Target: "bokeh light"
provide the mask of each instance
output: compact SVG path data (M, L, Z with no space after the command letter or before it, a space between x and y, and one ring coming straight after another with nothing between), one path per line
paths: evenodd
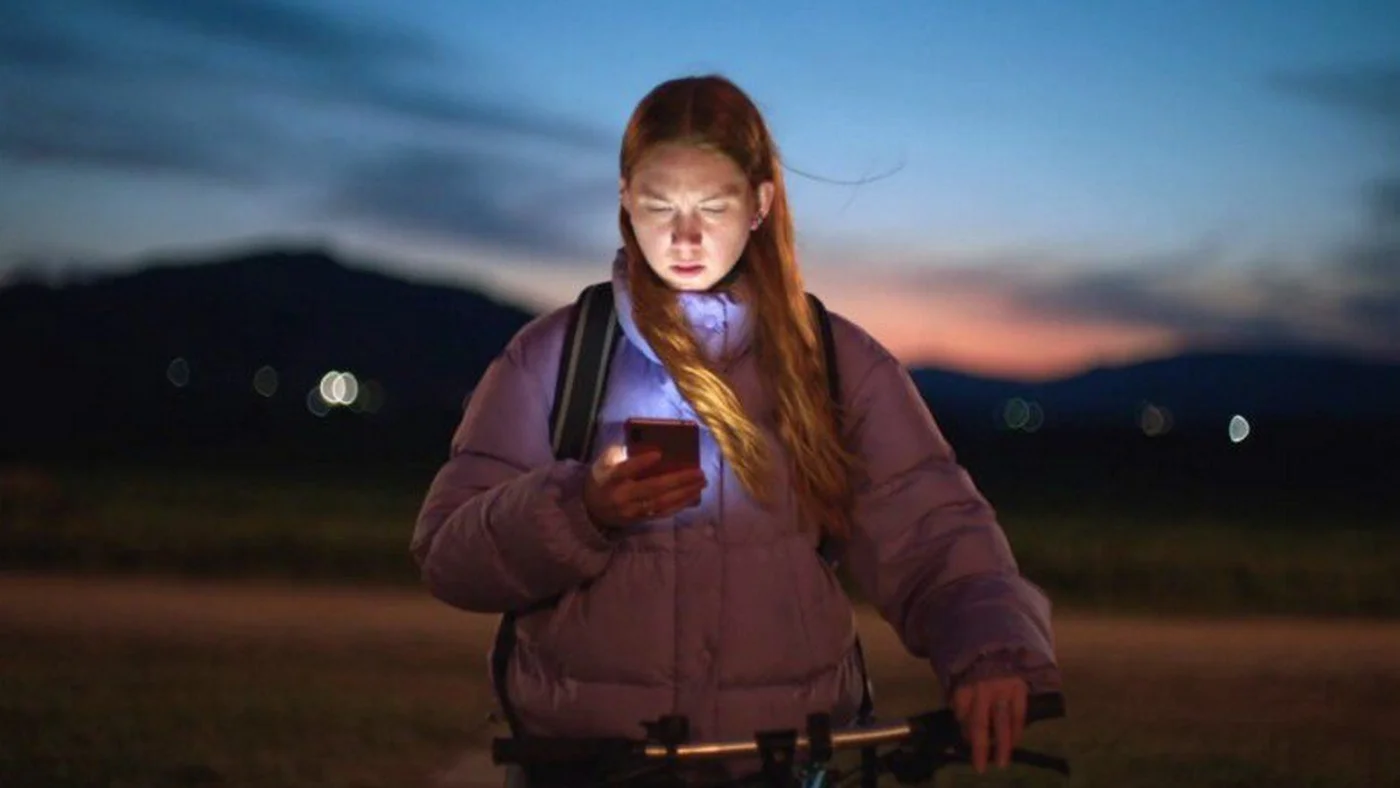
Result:
M188 385L190 380L190 367L186 359L182 357L177 357L170 362L167 368L166 375L168 380L176 387L182 388Z
M1012 430L1022 429L1030 420L1030 409L1028 403L1020 398L1013 398L1007 401L1003 409L1003 420L1005 425Z
M353 404L359 396L360 387L357 379L352 373L333 370L326 373L322 378L318 387L319 395L327 405L336 406L347 406Z
M270 398L276 394L279 384L279 376L274 368L265 365L256 371L253 380L254 390L261 396Z
M322 396L319 387L314 387L308 391L306 398L306 404L309 411L314 415L320 417L324 417L329 413L331 406Z
M370 379L359 384L358 395L349 405L352 411L359 413L373 414L378 412L382 406L384 398L383 386L376 380Z
M1156 437L1164 435L1170 431L1173 425L1172 415L1169 409L1163 406L1147 403L1142 408L1139 415L1139 426L1148 437Z
M1250 423L1244 416L1236 414L1229 420L1228 432L1230 440L1235 443L1240 443L1250 436L1252 429Z
M1044 411L1038 402L1026 400L1017 396L1007 401L1002 409L1001 422L1008 429L1030 433L1036 432L1044 423Z
M1029 417L1026 424L1022 428L1024 432L1032 433L1037 431L1043 426L1045 419L1043 408L1038 402L1032 401L1029 404Z

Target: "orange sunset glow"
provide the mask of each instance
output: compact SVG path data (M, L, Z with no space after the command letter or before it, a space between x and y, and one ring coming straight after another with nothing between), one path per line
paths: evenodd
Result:
M893 284L824 283L817 275L811 289L820 293L830 308L856 321L908 365L932 365L985 376L1026 380L1043 380L1071 375L1089 367L1164 355L1178 348L1177 338L1167 330L1152 327L1031 315L1009 299L992 292L950 289L944 292L902 292Z

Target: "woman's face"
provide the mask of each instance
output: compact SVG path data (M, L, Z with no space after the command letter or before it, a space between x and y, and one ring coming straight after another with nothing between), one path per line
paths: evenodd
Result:
M773 184L764 182L757 190L751 189L743 172L730 158L719 152L690 145L666 144L655 147L638 162L630 180L621 181L621 201L649 266L671 288L684 291L706 291L730 273L742 255L756 216L766 216L773 196Z

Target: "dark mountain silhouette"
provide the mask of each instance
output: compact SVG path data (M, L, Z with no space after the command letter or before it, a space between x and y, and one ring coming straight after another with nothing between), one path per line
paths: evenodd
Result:
M416 430L459 412L462 399L506 341L533 315L470 290L412 283L369 270L348 267L321 250L259 252L191 265L157 265L136 272L56 287L30 283L0 291L0 362L7 380L0 392L0 432L12 453L26 448L64 454L98 449L139 451L171 444L250 445L276 438L319 440L334 422L344 429L356 420L412 439ZM319 419L309 413L307 396L331 370L351 372L382 403L374 414L334 411ZM275 371L276 391L268 398L254 391L255 375L265 366ZM264 372L265 391L273 378Z
M1201 352L1097 369L1060 380L1031 383L975 377L942 370L914 369L911 375L936 412L957 418L1006 423L1009 408L1014 421L1018 400L1038 406L1042 429L1139 426L1149 405L1165 413L1174 428L1191 429L1225 425L1237 413L1250 420L1352 423L1400 420L1400 365L1376 363L1336 356L1296 353Z
M912 375L962 460L997 498L1051 498L1068 507L1090 500L1124 499L1157 513L1187 509L1233 510L1246 522L1266 519L1279 525L1305 508L1322 509L1342 521L1359 517L1375 523L1400 502L1400 465L1393 459L1400 450L1400 366L1312 354L1197 352L1092 371L1061 380L1033 383L988 379L941 370L915 369Z
M212 459L260 463L436 463L443 457L466 395L507 340L534 315L470 289L413 283L339 261L323 250L256 251L220 259L154 265L129 273L52 286L29 281L0 291L0 460L32 457L74 461ZM1216 475L1245 455L1224 438L1229 416L1239 412L1261 427L1249 455L1255 478L1272 482L1308 464L1338 478L1393 467L1379 446L1400 446L1400 366L1313 355L1199 353L1110 368L1042 384L995 380L935 369L914 369L914 380L960 452L982 471L1002 469L1011 478L1083 468L1083 479L1139 466L1160 477L1163 461L1187 474ZM364 396L354 404L313 416L318 382L331 370L354 373ZM1166 409L1174 430L1147 443L1140 424L1146 402ZM1006 429L1008 418L1034 431Z

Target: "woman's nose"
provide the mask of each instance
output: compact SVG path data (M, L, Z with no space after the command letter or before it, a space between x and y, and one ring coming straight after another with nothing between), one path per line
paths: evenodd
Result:
M699 245L701 241L700 219L687 213L680 213L673 223L672 232L672 243L679 245Z

